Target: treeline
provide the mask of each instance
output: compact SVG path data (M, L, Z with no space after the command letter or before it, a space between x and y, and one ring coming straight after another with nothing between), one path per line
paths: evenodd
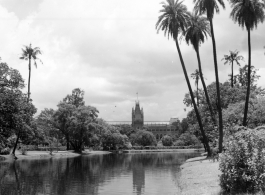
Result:
M134 146L183 146L200 145L198 139L193 135L187 134L187 125L184 120L183 122L178 121L173 124L177 127L178 134L172 137L168 135L164 136L161 140L156 140L155 136L145 128L140 130L136 130L129 125L109 125L102 119L97 117L99 112L95 107L86 104L84 100L84 91L79 88L73 89L71 94L66 95L62 100L58 102L57 109L46 108L40 112L38 116L34 117L37 111L31 100L29 94L22 93L22 89L25 87L23 78L17 70L10 68L7 64L2 62L0 65L1 74L0 75L1 84L0 97L0 154L9 154L11 151L15 156L15 151L19 148L24 154L29 145L36 149L43 147L49 148L51 150L59 146L65 146L66 150L72 149L77 152L81 152L86 148L91 148L99 150L109 150L130 149Z

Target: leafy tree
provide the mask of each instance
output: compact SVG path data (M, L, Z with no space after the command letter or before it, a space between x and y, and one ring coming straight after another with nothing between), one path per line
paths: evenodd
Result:
M253 128L264 125L265 124L265 120L264 116L265 112L265 99L263 98L252 98L251 100L250 98L249 105L250 105L248 113L247 122L249 128ZM226 110L224 110L224 122L229 126L242 125L243 113L242 111L244 110L244 101L233 104L230 104Z
M163 9L159 11L163 14L160 15L156 24L156 27L159 32L160 29L164 30L166 36L167 35L173 37L174 40L176 45L180 60L184 74L188 87L192 101L196 114L198 122L200 126L201 131L208 149L209 155L211 155L211 153L207 138L203 129L203 125L202 124L200 115L196 104L191 86L184 62L182 56L178 41L178 35L183 32L184 32L188 22L190 14L187 10L186 6L182 4L184 2L177 0L167 0L166 3L164 1L162 4Z
M22 77L18 71L8 67L7 63L0 63L0 80L3 81L1 85L0 92L0 138L7 141L1 144L7 144L8 138L14 135L16 136L16 139L12 153L15 155L15 151L20 138L23 139L29 134L33 134L32 124L33 120L33 116L36 112L36 109L32 103L28 102L26 95L22 93L21 89L25 86Z
M72 90L72 94L68 94L63 100L63 102L76 106L76 107L83 106L85 105L84 98L84 91L79 88L76 88Z
M242 56L238 54L240 52L238 51L234 50L236 51L228 51L231 53L228 55L224 55L224 58L221 60L225 60L225 64L224 62L225 66L227 63L231 64L231 86L232 88L234 83L233 79L234 77L233 70L233 65L235 61L237 65L240 66L240 65L239 61L244 59L243 56Z
M56 128L56 124L54 120L54 118L55 110L46 108L45 109L41 111L36 120L38 131L41 134L40 139L38 143L42 143L44 144L49 143L54 141L54 138L57 138L56 139L57 144L60 138L60 140L62 139L62 135L59 130L60 129Z
M81 152L81 151L85 144L89 145L93 136L100 126L98 125L97 116L98 110L94 107L90 106L86 106L83 99L84 93L81 89L77 88L73 90L71 95L67 95L63 100L63 101L58 104L58 110L56 110L53 116L54 118L54 123L55 127L59 129L65 137L67 142L67 151L69 148L70 143L75 151Z
M149 146L156 145L156 140L155 136L151 132L143 130L139 130L135 135L134 140L133 139L132 143L135 143L142 146Z
M38 57L38 55L42 54L39 47L32 48L31 44L28 46L24 46L24 48L22 48L22 56L19 58L21 59L29 61L29 70L28 87L28 102L30 99L30 87L31 71L31 60L34 60L34 64L37 69L37 65L36 60L39 60L42 64L42 62Z
M163 146L172 146L173 144L173 140L171 136L167 135L165 135L164 137L163 135L162 142Z
M75 151L80 152L81 152L84 147L84 144L88 144L90 140L89 139L94 135L95 127L94 123L97 116L97 109L91 106L80 106L77 108L75 108L72 114L71 118L69 118L69 127L70 131L69 132L70 142Z
M234 79L236 84L240 85L241 86L247 87L248 85L248 65L246 65L241 68L239 68L239 74L235 75ZM254 86L256 89L256 83L257 81L260 77L260 75L257 75L257 71L259 70L254 68L256 67L252 66L251 66L250 83L250 84L252 90Z
M197 56L199 72L198 69L194 76L197 75L198 79L200 76L205 95L209 108L209 110L211 114L213 122L216 123L215 117L213 112L208 94L207 90L202 71L200 56L199 49L200 44L204 43L205 39L209 35L210 37L210 30L209 23L206 18L201 16L197 14L192 14L189 21L188 22L188 26L184 34L185 34L185 39L188 45L190 42L194 48L195 51ZM198 85L197 83L197 104L198 102Z
M108 149L115 150L126 148L127 145L129 141L128 137L119 133L111 133L111 131L107 131L103 134L102 141L103 149L106 150L110 150Z
M60 102L57 106L58 108L55 112L53 118L54 116L55 127L59 129L65 137L67 144L67 150L71 149L70 148L70 120L72 116L74 111L76 108L74 105L68 104L64 102Z
M183 141L185 146L194 145L198 145L199 143L199 141L196 137L196 136L189 133L183 133L185 134L181 134L181 135L178 140L179 140Z
M225 8L225 4L224 4L223 0L194 0L195 4L195 8L194 6L195 13L204 14L206 13L207 19L209 20L210 24L211 33L213 49L214 64L215 70L216 83L217 99L218 106L219 126L219 150L220 154L222 152L223 134L222 112L221 105L221 101L219 85L219 80L218 69L217 58L216 45L214 31L213 25L213 21L214 13L219 13L220 10L219 9L218 3L224 8Z
M232 10L230 15L234 21L238 23L243 29L245 26L248 33L248 83L245 104L243 123L243 127L247 125L247 119L249 100L250 93L251 65L251 42L250 31L254 29L255 26L256 28L259 22L263 22L265 17L264 13L265 3L264 1L256 0L230 0L231 6L232 6Z

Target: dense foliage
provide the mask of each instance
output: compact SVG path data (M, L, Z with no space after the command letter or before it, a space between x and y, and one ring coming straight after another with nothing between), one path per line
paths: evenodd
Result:
M222 173L220 179L221 183L221 187L227 192L231 192L231 193L240 191L245 192L256 192L261 190L265 193L264 181L265 183L265 149L265 134L264 132L265 128L249 129L241 128L233 129L228 136L225 142L225 152L221 155L220 160L220 169Z
M162 137L162 142L163 146L172 146L173 144L173 140L171 136L167 135L166 135Z
M0 63L0 79L1 83L0 94L0 150L7 147L14 147L13 152L14 154L18 143L20 141L28 144L32 142L37 133L35 124L34 123L33 116L36 112L36 109L30 100L28 103L27 95L20 90L24 87L24 82L20 74L17 70L11 68L5 63Z
M135 134L131 134L130 139L132 143L132 145L136 145L135 144L142 146L152 146L157 144L157 142L155 136L151 132L144 130L138 130Z

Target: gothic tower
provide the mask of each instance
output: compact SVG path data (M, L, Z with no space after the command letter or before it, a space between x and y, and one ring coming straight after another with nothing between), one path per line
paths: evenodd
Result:
M141 129L143 127L144 123L144 119L143 108L141 110L140 107L139 101L136 101L136 103L135 108L132 108L132 127L137 129Z

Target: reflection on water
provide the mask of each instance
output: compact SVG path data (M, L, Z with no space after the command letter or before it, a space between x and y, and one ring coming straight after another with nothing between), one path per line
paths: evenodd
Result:
M140 195L153 194L175 194L177 190L176 180L179 172L179 165L187 159L198 155L198 153L147 153L145 154L118 154L96 155L89 155L75 158L55 159L19 160L13 163L0 162L0 194L5 195L18 194L25 195L36 194L40 195L45 194L59 194L63 195L82 194L96 195L99 194L116 195L135 194Z

